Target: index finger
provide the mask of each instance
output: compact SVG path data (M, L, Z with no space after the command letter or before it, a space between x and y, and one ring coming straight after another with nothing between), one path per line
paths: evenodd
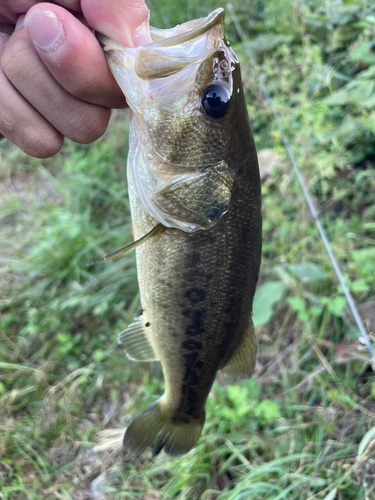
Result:
M133 47L153 43L149 31L149 10L143 0L81 0L81 7L84 15L88 23L93 29L122 44L127 47Z
M39 3L43 0L13 0L13 2L9 2L9 0L0 0L0 23L6 23L11 22L15 24L19 15L27 12L30 8ZM81 4L80 0L55 0L51 2L60 5L68 9L75 11L81 11Z

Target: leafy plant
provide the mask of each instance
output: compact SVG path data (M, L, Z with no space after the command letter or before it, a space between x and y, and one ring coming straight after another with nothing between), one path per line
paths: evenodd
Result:
M242 380L238 385L231 384L227 386L225 393L221 392L221 396L219 402L215 402L215 400L209 400L207 411L212 412L216 417L220 417L237 426L247 426L250 430L255 430L260 426L266 425L271 421L281 417L279 405L275 401L267 399L260 400L261 390L255 379ZM217 385L216 390L220 390Z

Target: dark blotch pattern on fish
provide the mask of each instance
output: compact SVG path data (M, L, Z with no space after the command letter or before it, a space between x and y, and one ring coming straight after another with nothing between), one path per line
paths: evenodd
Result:
M190 351L199 351L201 348L202 350L202 344L203 343L190 339L182 343L182 348L187 350Z
M194 288L190 288L186 293L186 296L188 299L192 304L196 304L205 300L206 296L206 292L202 289L193 287Z
M183 415L186 411L191 417L194 412L191 407L191 403L197 398L197 388L201 382L202 375L201 371L205 365L199 359L200 354L203 344L196 340L189 339L182 343L182 348L187 352L184 357L185 364L183 381L181 393L181 398L179 407L176 413ZM186 311L186 316L194 318L201 318L200 313L202 311Z
M183 315L191 320L191 323L187 327L185 331L186 336L189 337L197 336L203 334L205 331L204 324L204 320L205 310L199 310L187 309L183 311Z
M190 380L192 373L193 375L192 369L193 369L198 358L199 354L198 352L192 352L185 356L185 371L183 380L186 382Z

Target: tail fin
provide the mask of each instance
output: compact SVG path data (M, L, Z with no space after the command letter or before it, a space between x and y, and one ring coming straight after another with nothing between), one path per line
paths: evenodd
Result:
M200 419L192 419L188 422L171 413L163 401L160 399L155 402L146 408L144 412L132 422L125 433L124 442L124 449L132 454L139 455L145 451L148 446L152 446L153 456L158 455L163 448L170 455L174 456L184 454L191 450L199 439L203 426L205 418L204 410Z

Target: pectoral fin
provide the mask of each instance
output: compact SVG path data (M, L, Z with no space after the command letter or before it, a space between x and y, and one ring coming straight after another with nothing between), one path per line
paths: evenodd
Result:
M257 346L252 319L251 318L240 342L236 348L232 356L227 364L223 369L224 372L233 376L246 377L250 377L253 373L255 365L255 359Z
M151 231L144 236L138 240L122 248L110 253L104 257L95 261L88 263L87 266L91 266L103 262L109 261L113 261L117 259L123 255L133 250L153 237L165 231L166 227L161 224L156 225Z
M136 318L133 323L128 326L125 330L119 333L118 338L119 344L123 345L127 355L131 360L140 361L157 361L158 359L147 335L147 329L150 325L143 315Z
M227 169L223 161L222 164L207 168L202 172L177 176L173 181L162 189L156 192L151 198L152 204L161 217L166 217L177 225L180 224L182 229L184 224L194 226L198 229L207 229L217 222L218 219L227 212L231 198L234 181L233 176Z

